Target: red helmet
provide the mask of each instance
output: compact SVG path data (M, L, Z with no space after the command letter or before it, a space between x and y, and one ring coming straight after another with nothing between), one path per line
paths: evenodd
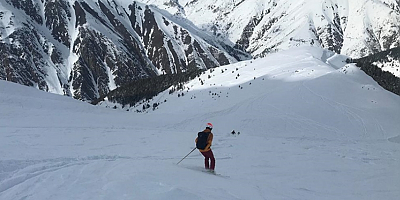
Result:
M212 129L213 127L212 123L207 123L206 128L208 128Z

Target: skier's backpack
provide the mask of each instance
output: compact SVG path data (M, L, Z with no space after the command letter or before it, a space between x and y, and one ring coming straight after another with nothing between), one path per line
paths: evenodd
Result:
M196 148L199 149L204 150L207 145L207 140L210 133L208 132L199 132L198 135L198 139L196 144Z

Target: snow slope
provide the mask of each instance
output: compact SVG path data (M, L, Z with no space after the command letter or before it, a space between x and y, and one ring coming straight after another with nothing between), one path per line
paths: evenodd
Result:
M184 16L199 27L214 33L219 36L224 37L236 44L243 47L255 57L262 57L267 53L298 46L314 46L321 47L356 58L361 57L399 46L400 42L397 36L400 30L399 18L400 19L399 1L393 0L302 0L295 1L291 0L218 0L139 0L145 3L156 5L174 14ZM125 3L131 0L117 0Z
M269 55L265 58L217 68L186 84L183 98L176 92L170 95L167 91L154 98L153 102L162 102L156 110L143 113L128 112L103 108L0 80L0 178L0 199L12 200L61 199L148 199L152 200L171 199L227 199L377 199L396 200L400 194L400 132L400 97L384 90L369 77L353 65L344 65L342 56L316 48L300 48ZM224 176L216 176L202 172L203 158L196 150L179 165L175 164L193 148L196 135L204 126L207 121L214 124L214 140L212 148L216 157L216 171ZM241 135L230 135L233 129Z

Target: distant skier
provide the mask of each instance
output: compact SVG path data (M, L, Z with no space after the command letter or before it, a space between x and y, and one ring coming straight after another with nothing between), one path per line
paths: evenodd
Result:
M209 170L212 172L214 172L215 166L215 159L212 151L210 147L211 147L213 138L213 135L211 131L213 129L213 125L211 123L207 123L205 130L202 130L204 131L198 133L198 137L195 140L196 146L205 158L205 169ZM211 163L209 162L210 160L211 162Z

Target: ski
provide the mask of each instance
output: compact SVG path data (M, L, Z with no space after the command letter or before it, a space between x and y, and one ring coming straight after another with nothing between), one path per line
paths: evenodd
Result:
M218 176L226 178L230 177L229 176L223 175L219 173L215 172L217 171L205 170L201 170L204 172L208 173L212 175Z

